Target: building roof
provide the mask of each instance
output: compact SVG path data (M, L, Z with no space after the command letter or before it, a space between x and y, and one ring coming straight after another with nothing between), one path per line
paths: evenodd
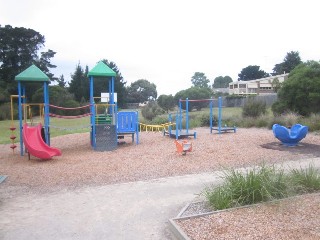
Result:
M18 81L26 81L41 82L45 82L50 80L49 77L36 66L35 65L31 65L31 66L16 76L15 75L15 80Z
M245 83L243 84L249 83L253 83L265 81L272 80L276 78L284 78L290 74L287 73L285 74L278 75L274 76L271 76L263 78L251 80L249 80L243 81L245 80L240 80L233 82L229 83L229 85L235 84L240 83L238 84Z
M89 71L88 76L88 77L93 76L105 77L105 76L109 77L110 76L116 76L116 73L104 63L101 60L94 68Z

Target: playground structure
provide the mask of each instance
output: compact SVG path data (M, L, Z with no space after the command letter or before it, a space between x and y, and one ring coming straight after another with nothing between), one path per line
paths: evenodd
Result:
M116 149L118 144L118 139L123 139L127 135L131 135L133 143L135 135L136 137L136 145L139 141L138 112L117 112L117 104L115 100L114 85L114 78L117 74L105 64L101 60L93 69L89 71L88 75L90 83L90 113L91 115L90 120L91 130L90 137L91 145L94 150L101 151L110 151ZM107 113L101 115L97 114L96 108L96 104L94 100L96 97L93 96L94 88L94 77L104 78L108 78L108 88L109 92L108 103L104 104L107 108Z
M294 125L289 129L283 126L278 124L274 124L272 128L274 135L283 145L288 146L295 146L304 138L305 138L308 132L308 127L300 124L296 124Z
M176 115L176 121L175 126L176 126L175 130L172 130L172 126L170 124L167 131L167 129L166 128L163 132L164 135L168 135L169 137L177 139L186 138L192 135L195 139L196 137L196 132L190 133L189 130L189 103L192 102L209 102L210 114L210 134L214 130L218 131L219 134L226 132L233 131L235 134L236 130L236 127L232 127L222 126L222 99L220 96L218 99L218 125L217 127L213 127L213 105L214 98L206 99L191 100L187 98L184 100L180 99L179 102L179 110ZM186 129L182 129L182 118L183 120L182 104L184 101L186 105L185 116L185 121ZM172 122L172 116L173 115L169 114L169 122Z
M24 156L24 147L32 155L41 159L48 159L52 157L61 155L61 151L54 148L50 147L50 127L56 127L50 125L50 117L70 119L85 117L90 116L90 125L86 126L91 128L90 137L91 146L94 150L101 151L110 151L117 148L118 139L124 138L127 135L131 135L133 142L136 135L136 143L139 144L138 123L138 112L117 112L117 104L114 98L114 78L117 74L102 62L99 62L88 74L90 85L90 104L88 105L75 108L67 108L49 104L49 77L33 64L31 66L16 76L15 79L18 83L18 95L11 95L11 125L10 129L12 132L11 136L12 144L10 147L14 150L17 146L13 143L16 137L13 133L16 129L13 123L13 98L18 98L18 104L19 125L20 141L20 155ZM111 78L109 81L109 102L104 104L109 112L102 115L96 115L98 103L94 102L93 91L94 77ZM44 94L44 103L27 103L26 91L25 84L28 82L39 82L43 83ZM80 111L90 110L86 113L72 116L68 115L61 115L48 111L53 110L76 110ZM32 116L31 106L38 106L40 118L37 127L32 127L29 125L35 125Z

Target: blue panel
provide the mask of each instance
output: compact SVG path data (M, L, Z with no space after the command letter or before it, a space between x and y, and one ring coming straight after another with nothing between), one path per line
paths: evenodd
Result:
M120 133L136 132L137 128L137 113L135 112L119 112L117 116L117 132Z

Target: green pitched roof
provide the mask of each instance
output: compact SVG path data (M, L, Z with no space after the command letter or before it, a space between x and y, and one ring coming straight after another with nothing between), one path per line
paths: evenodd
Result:
M103 76L116 76L116 73L104 63L101 60L94 68L89 71L88 76L98 76L102 77Z
M42 82L49 81L49 77L36 66L35 65L31 65L31 66L16 76L15 75L15 80L18 81L40 81Z

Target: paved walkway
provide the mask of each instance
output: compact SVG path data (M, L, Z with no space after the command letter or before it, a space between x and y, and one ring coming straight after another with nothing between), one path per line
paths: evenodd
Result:
M15 197L9 200L0 200L0 239L13 239L17 240L24 239L84 239L137 240L153 240L174 239L168 228L168 219L175 217L186 204L190 202L207 186L213 183L218 183L221 172L214 172L210 174L199 174L165 178L147 181L142 181L96 187L85 188L72 191L63 191L54 193L34 195L32 194ZM293 168L306 167L312 162L315 166L320 168L320 158L289 162L284 164ZM0 193L6 190L3 182L0 186Z

